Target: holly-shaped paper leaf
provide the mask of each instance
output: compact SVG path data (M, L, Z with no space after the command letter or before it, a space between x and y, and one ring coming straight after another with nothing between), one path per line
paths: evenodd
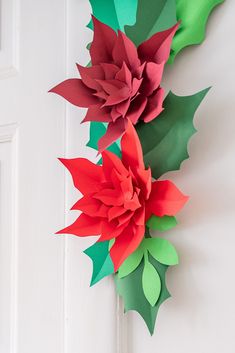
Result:
M177 225L177 221L175 217L173 216L165 216L161 217L153 215L148 219L148 220L146 224L148 228L149 228L152 230L157 230L163 232L171 229Z
M136 22L133 26L125 26L125 32L127 35L137 46L149 38L154 34L161 31L165 30L173 26L177 22L176 15L176 9L175 0L139 0L138 3Z
M106 242L97 242L83 252L90 257L93 263L93 272L91 281L90 285L92 286L103 278L109 275L114 273L114 268L109 252L109 241L104 241Z
M181 21L181 25L179 29L176 33L173 39L172 45L172 49L169 61L171 64L174 60L176 55L184 48L188 46L202 43L205 38L206 27L209 15L216 6L225 0L176 0L176 7L177 19Z
M135 23L136 17L137 6L138 0L106 0L108 1L100 0L89 0L92 7L92 11L94 16L102 22L113 28L115 30L119 29L123 31L125 25L130 24L130 25ZM93 28L92 20L87 27Z
M189 157L187 149L188 142L190 138L196 131L193 122L194 115L198 107L210 88L208 88L191 96L178 96L170 92L164 101L164 111L155 119L147 124L143 122L138 123L136 127L141 143L143 149L144 159L146 166L150 166L152 172L152 176L157 179L166 172L179 169L182 162Z
M143 290L142 281L143 274L144 268L144 259L140 264L133 272L124 278L120 278L115 274L115 280L118 293L122 297L124 302L125 312L131 310L135 310L141 315L145 322L148 328L151 335L153 334L155 325L156 317L160 306L170 295L167 289L165 281L165 276L168 266L161 264L151 257L149 256L150 263L158 274L160 278L161 284L161 288L159 298L153 307L146 298Z

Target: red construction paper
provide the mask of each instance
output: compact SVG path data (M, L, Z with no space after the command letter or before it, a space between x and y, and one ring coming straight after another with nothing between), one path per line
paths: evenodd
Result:
M188 198L181 193L172 182L167 180L152 182L151 173L150 169L145 169L141 145L137 134L131 122L127 121L126 131L121 140L122 160L116 155L109 151L102 152L103 166L98 166L83 158L69 159L61 159L61 161L71 173L75 187L82 192L83 196L72 208L74 210L80 210L82 213L74 223L59 232L72 234L80 236L100 235L99 241L104 241L115 239L114 245L111 247L110 254L116 271L126 258L138 247L144 236L146 222L153 213L157 216L174 215L181 209Z
M136 48L135 44L121 31L116 32L109 27L93 17L94 29L94 38L90 50L92 67L77 66L81 79L69 79L54 87L51 91L62 96L71 103L77 106L83 107L87 107L88 111L83 121L88 121L109 122L106 134L101 139L98 144L99 152L103 151L122 135L126 129L128 118L134 125L140 120L148 122L154 119L161 113L162 109L164 90L160 87L164 66L169 56L172 39L178 27L178 24L167 30L156 34Z

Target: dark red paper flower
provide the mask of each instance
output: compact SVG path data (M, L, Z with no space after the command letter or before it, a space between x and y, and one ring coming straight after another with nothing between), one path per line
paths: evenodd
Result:
M92 121L105 122L109 123L106 134L99 140L98 147L100 152L105 149L123 134L126 129L128 118L134 125L140 120L148 122L154 119L161 113L164 93L163 89L160 87L164 66L169 56L172 39L178 27L178 24L167 30L156 34L136 48L133 42L122 32L118 30L118 34L112 29L93 17L94 29L94 38L90 50L92 66L88 67L77 65L81 79L73 78L65 81L54 87L51 91L62 96L71 103L77 106L89 108L83 121Z
M113 152L105 151L102 153L103 165L99 166L94 164L88 160L83 158L69 159L61 159L61 161L71 173L75 187L84 195L72 208L74 210L79 210L83 212L74 223L57 233L67 233L81 236L100 235L99 241L103 241L116 239L110 251L115 270L117 270L124 260L137 248L144 236L145 230L145 224L149 217L153 214L157 216L174 215L182 208L188 198L182 194L172 182L168 180L152 182L150 169L145 170L141 145L136 132L132 124L128 121L128 126L126 132L121 139L122 159L119 159Z

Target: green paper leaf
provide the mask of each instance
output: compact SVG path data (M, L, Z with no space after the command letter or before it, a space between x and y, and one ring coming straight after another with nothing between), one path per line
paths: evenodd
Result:
M128 275L136 269L139 265L143 257L143 251L141 247L138 248L138 249L127 258L119 268L118 273L119 278L122 278Z
M87 144L86 145L98 151L98 142L100 138L104 135L106 131L106 127L103 123L97 122L91 122L90 125L90 138ZM121 154L120 145L119 141L117 141L107 148L107 149L115 154L119 157L121 157ZM99 164L101 164L101 160L100 159Z
M108 251L110 252L111 249L115 242L115 239L114 238L110 240L109 243Z
M179 169L182 162L189 157L187 149L187 145L190 138L196 131L196 130L193 124L193 118L196 110L207 93L209 89L208 88L191 96L177 96L170 92L164 101L164 111L155 119L147 124L143 122L138 123L136 126L137 133L138 133L143 150L145 164L151 168L153 177L157 179L166 172Z
M202 43L205 38L206 26L209 16L212 11L216 6L225 0L176 0L176 11L178 20L182 21L181 25L179 29L176 33L173 40L172 47L172 51L170 56L169 63L173 63L175 57L181 50L187 46L192 45L198 44Z
M94 16L102 22L111 27L115 30L119 29L123 31L124 25L129 24L134 24L136 20L136 16L137 6L138 0L89 0L92 7L92 11ZM89 28L93 29L92 20L88 25Z
M161 31L165 30L173 26L177 22L176 15L176 9L175 0L147 0L139 0L138 4L136 22L133 26L125 26L125 32L127 35L137 46L141 43L149 38L154 34Z
M160 295L161 289L161 281L158 273L155 268L147 259L147 255L146 255L144 268L143 270L142 281L143 291L146 298L152 307L155 306L156 303Z
M145 246L148 250L152 256L154 258L159 262L162 264L167 265L177 265L179 262L178 255L175 248L174 247L168 240L162 238L156 237L158 238L153 238L145 239Z
M177 225L177 221L175 217L173 216L166 216L160 217L153 215L148 219L148 220L146 224L148 228L152 229L153 230L166 231L171 229Z
M109 241L104 241L106 242L97 242L83 252L90 257L93 263L93 272L91 282L91 286L98 282L99 281L103 278L109 275L114 273L114 267L111 258L109 254Z
M145 322L148 328L151 335L153 334L157 315L160 306L170 295L167 289L165 281L165 276L168 266L161 264L151 257L149 257L149 260L159 274L161 281L161 290L159 298L157 302L154 306L151 306L144 294L142 284L142 277L144 265L143 259L141 263L131 274L123 278L119 278L116 274L115 279L117 290L120 296L122 296L124 302L125 312L131 310L135 310L141 315Z

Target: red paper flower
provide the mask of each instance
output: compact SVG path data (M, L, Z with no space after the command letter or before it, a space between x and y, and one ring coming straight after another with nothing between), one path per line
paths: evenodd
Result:
M128 121L128 126L126 132L121 139L122 159L120 159L114 154L108 151L102 152L103 165L99 166L94 164L88 160L83 158L69 159L61 159L61 161L71 173L75 187L84 195L72 208L74 210L79 210L83 212L74 223L68 227L57 233L67 233L81 236L100 235L99 241L105 241L115 238L115 242L110 251L115 270L117 270L124 260L137 248L144 236L145 230L145 224L149 217L153 214L157 216L174 215L182 208L188 198L182 194L172 182L168 180L152 182L150 169L145 169L144 165L141 145L136 132L132 124Z
M100 152L104 150L123 134L126 129L128 118L134 125L140 120L148 122L157 117L163 109L162 107L164 91L160 86L164 67L169 55L171 43L173 37L178 27L178 24L167 30L156 34L136 48L133 42L122 32L118 30L118 34L112 29L93 17L94 29L94 38L90 50L92 67L83 67L77 64L81 79L74 78L66 80L52 89L51 91L62 96L71 103L77 106L89 108L83 121L92 121L105 122L109 123L106 134L99 140L98 147Z

